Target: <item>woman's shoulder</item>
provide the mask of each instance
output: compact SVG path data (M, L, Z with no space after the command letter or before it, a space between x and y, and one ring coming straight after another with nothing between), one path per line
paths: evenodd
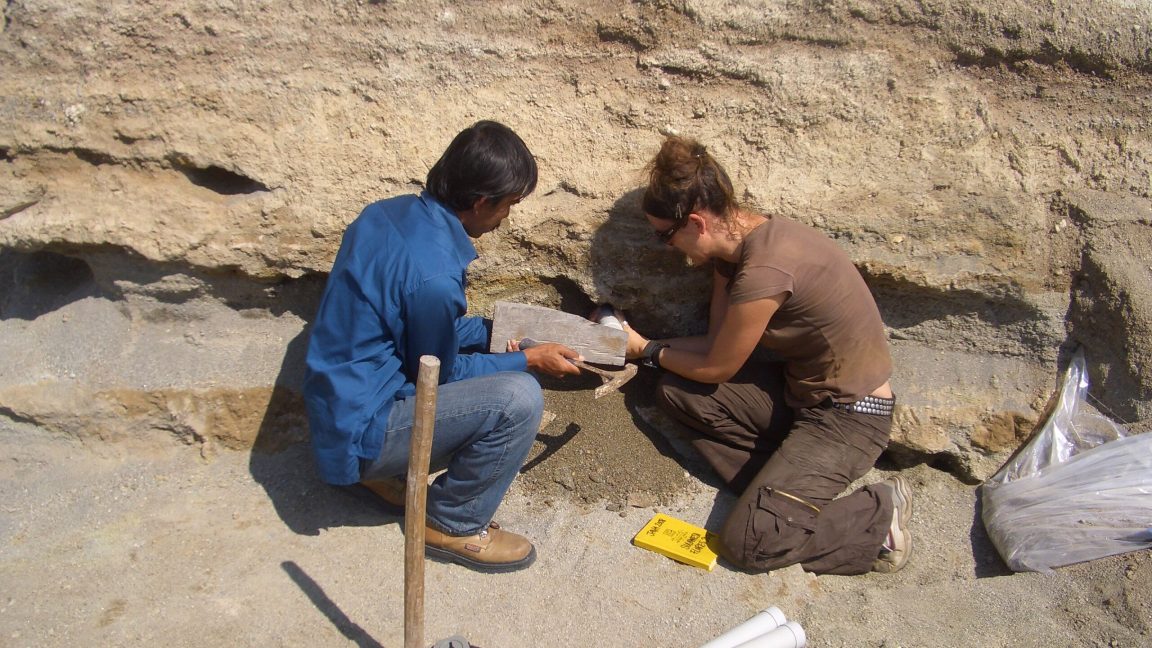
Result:
M746 238L749 246L765 249L772 249L778 251L782 248L823 248L832 247L840 249L833 236L815 226L787 216L775 215L766 218L765 223L753 230Z
M813 235L822 236L819 232L808 226L788 217L777 215L770 215L765 217L764 222L754 228L744 236L743 245L745 258L767 254L778 254L781 248L792 248L796 243L812 239Z

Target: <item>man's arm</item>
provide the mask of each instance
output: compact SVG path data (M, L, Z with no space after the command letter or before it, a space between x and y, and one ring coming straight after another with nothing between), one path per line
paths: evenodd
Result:
M465 353L482 352L488 348L490 329L484 318L476 316L457 318L456 329L459 345L458 350Z
M440 384L505 371L523 371L527 369L527 361L522 353L508 354L460 353L462 345L461 329L470 339L476 335L475 324L463 322L466 306L463 293L458 283L447 277L430 279L409 298L405 313L405 374L414 382L420 355L435 355L441 362Z

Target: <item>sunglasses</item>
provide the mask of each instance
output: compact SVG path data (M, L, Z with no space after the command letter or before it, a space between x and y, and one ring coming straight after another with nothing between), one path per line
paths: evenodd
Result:
M671 241L675 234L687 224L688 219L683 217L680 207L677 204L676 211L676 216L672 226L666 229L653 232L658 241L666 245L671 245Z
M678 222L668 229L653 232L657 240L666 245L672 245L672 239L677 232L685 225L686 221L682 222Z

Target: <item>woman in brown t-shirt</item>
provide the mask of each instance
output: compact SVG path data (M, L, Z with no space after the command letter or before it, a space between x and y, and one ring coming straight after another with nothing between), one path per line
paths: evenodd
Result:
M888 442L894 398L889 382L892 364L881 318L871 293L845 252L832 240L809 226L778 216L765 216L738 205L728 176L701 144L687 138L668 137L649 167L649 183L641 205L658 239L700 264L712 261L714 278L707 335L650 341L629 328L628 355L667 371L659 386L660 401L673 415L699 433L692 444L740 497L720 533L723 555L741 567L768 570L798 563L815 573L856 574L872 570L890 572L902 568L912 551L907 523L912 511L910 484L899 476L836 498L847 485L870 470ZM758 347L771 352L773 363L751 359Z

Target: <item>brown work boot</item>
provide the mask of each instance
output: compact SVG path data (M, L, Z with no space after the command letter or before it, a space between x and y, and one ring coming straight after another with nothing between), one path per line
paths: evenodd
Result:
M377 496L397 512L402 513L406 504L406 480L400 477L392 477L380 480L364 480L359 483Z
M882 573L893 573L903 568L907 563L912 553L912 536L907 526L913 512L911 487L903 476L898 476L882 482L876 487L890 489L893 506L893 516L887 536L878 556L871 570Z
M430 527L426 527L425 552L428 557L443 561L456 563L477 571L488 573L497 573L508 572L526 568L534 562L536 555L535 548L527 538L500 528L497 523L491 522L489 527L478 534L460 537L448 535Z

